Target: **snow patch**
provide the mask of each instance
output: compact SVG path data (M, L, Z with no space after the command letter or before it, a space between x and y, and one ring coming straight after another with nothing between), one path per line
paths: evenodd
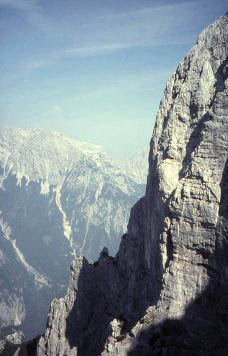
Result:
M61 202L61 187L59 186L55 188L56 198L56 204L63 217L63 225L64 235L69 242L71 247L73 256L76 256L75 248L74 247L74 243L72 237L72 229L70 224L67 218L67 216L63 209Z
M40 185L41 187L40 194L44 195L48 195L49 191L50 191L50 187L48 181L41 181Z

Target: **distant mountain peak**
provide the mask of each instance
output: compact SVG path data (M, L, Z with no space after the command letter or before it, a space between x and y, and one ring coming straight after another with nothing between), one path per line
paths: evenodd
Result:
M99 255L102 248L106 245L112 256L116 253L122 234L126 232L128 219L131 207L145 192L145 180L139 184L135 177L125 170L103 150L101 146L74 140L54 131L39 129L10 129L2 128L0 132L0 259L2 273L0 277L0 283L2 288L0 292L0 327L13 325L21 328L27 336L33 336L41 331L45 323L45 316L51 300L55 297L61 296L66 287L68 276L68 269L75 255L84 255L91 261L95 260ZM37 317L36 324L31 327L30 319L31 313L35 313ZM144 177L147 173L145 168Z

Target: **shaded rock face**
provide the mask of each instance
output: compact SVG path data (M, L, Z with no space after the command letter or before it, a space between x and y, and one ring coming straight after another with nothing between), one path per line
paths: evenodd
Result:
M131 206L145 193L145 186L142 182L143 171L137 181L132 178L126 173L98 146L75 141L55 132L39 129L0 129L0 331L0 338L7 330L11 333L10 327L16 328L23 331L27 338L31 338L44 330L48 309L52 300L65 295L68 283L69 267L76 255L83 254L91 261L97 259L102 248L107 245L111 254L116 253L122 234L126 231Z
M49 314L46 332L41 338L37 346L37 355L81 355L129 355L226 355L228 346L227 338L228 330L228 262L227 257L228 247L227 238L228 216L228 73L228 16L226 15L207 28L200 36L195 46L179 66L176 72L169 80L160 106L152 139L149 162L150 166L146 194L132 209L127 234L123 236L119 251L115 258L109 257L107 251L103 251L98 261L92 266L83 259L77 259L72 268L71 282L66 297L53 302Z

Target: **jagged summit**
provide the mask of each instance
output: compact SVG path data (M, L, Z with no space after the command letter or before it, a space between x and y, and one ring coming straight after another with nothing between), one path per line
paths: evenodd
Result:
M132 194L129 190L129 180L145 184L147 172L147 160L145 154L141 159L141 168L138 176L132 164L127 161L123 161L119 162L111 158L104 150L102 146L75 140L67 137L60 133L43 129L0 128L0 160L4 171L3 175L7 175L8 172L15 173L19 181L24 177L31 181L41 180L45 181L47 185L61 185L65 179L66 175L72 171L77 170L79 165L84 166L86 161L90 164L93 162L95 168L112 177L112 179L124 193ZM128 165L128 170L122 167Z
M40 128L10 128L2 127L4 128L0 128L0 129L2 133L6 138L13 135L17 141L18 140L35 140L35 142L38 140L45 142L51 141L55 139L57 141L61 140L65 143L66 147L68 141L68 145L74 146L78 149L79 147L86 152L87 151L102 151L103 149L101 145L93 144L83 141L79 141L67 137L61 133L57 131Z
M92 144L85 142L80 142L69 138L57 132L43 129L39 129L1 128L0 133L1 146L0 157L1 161L5 163L6 171L11 170L15 172L20 172L31 179L43 179L48 180L50 184L56 184L61 182L66 171L70 170L80 159L88 157L96 162L100 160L106 162L112 160L104 151L101 146Z

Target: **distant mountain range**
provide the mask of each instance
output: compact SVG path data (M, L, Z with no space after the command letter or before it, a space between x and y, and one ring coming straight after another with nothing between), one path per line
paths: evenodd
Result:
M147 164L148 150L145 150L132 160L126 161L115 161L99 146L70 139L56 132L39 129L5 129L0 129L0 290L0 327L3 333L11 327L18 328L24 332L27 337L32 337L43 330L49 305L52 299L65 294L68 283L69 267L75 255L84 255L91 261L95 260L105 245L111 254L115 254L119 245L120 237L125 233L131 207L144 194L147 172Z

